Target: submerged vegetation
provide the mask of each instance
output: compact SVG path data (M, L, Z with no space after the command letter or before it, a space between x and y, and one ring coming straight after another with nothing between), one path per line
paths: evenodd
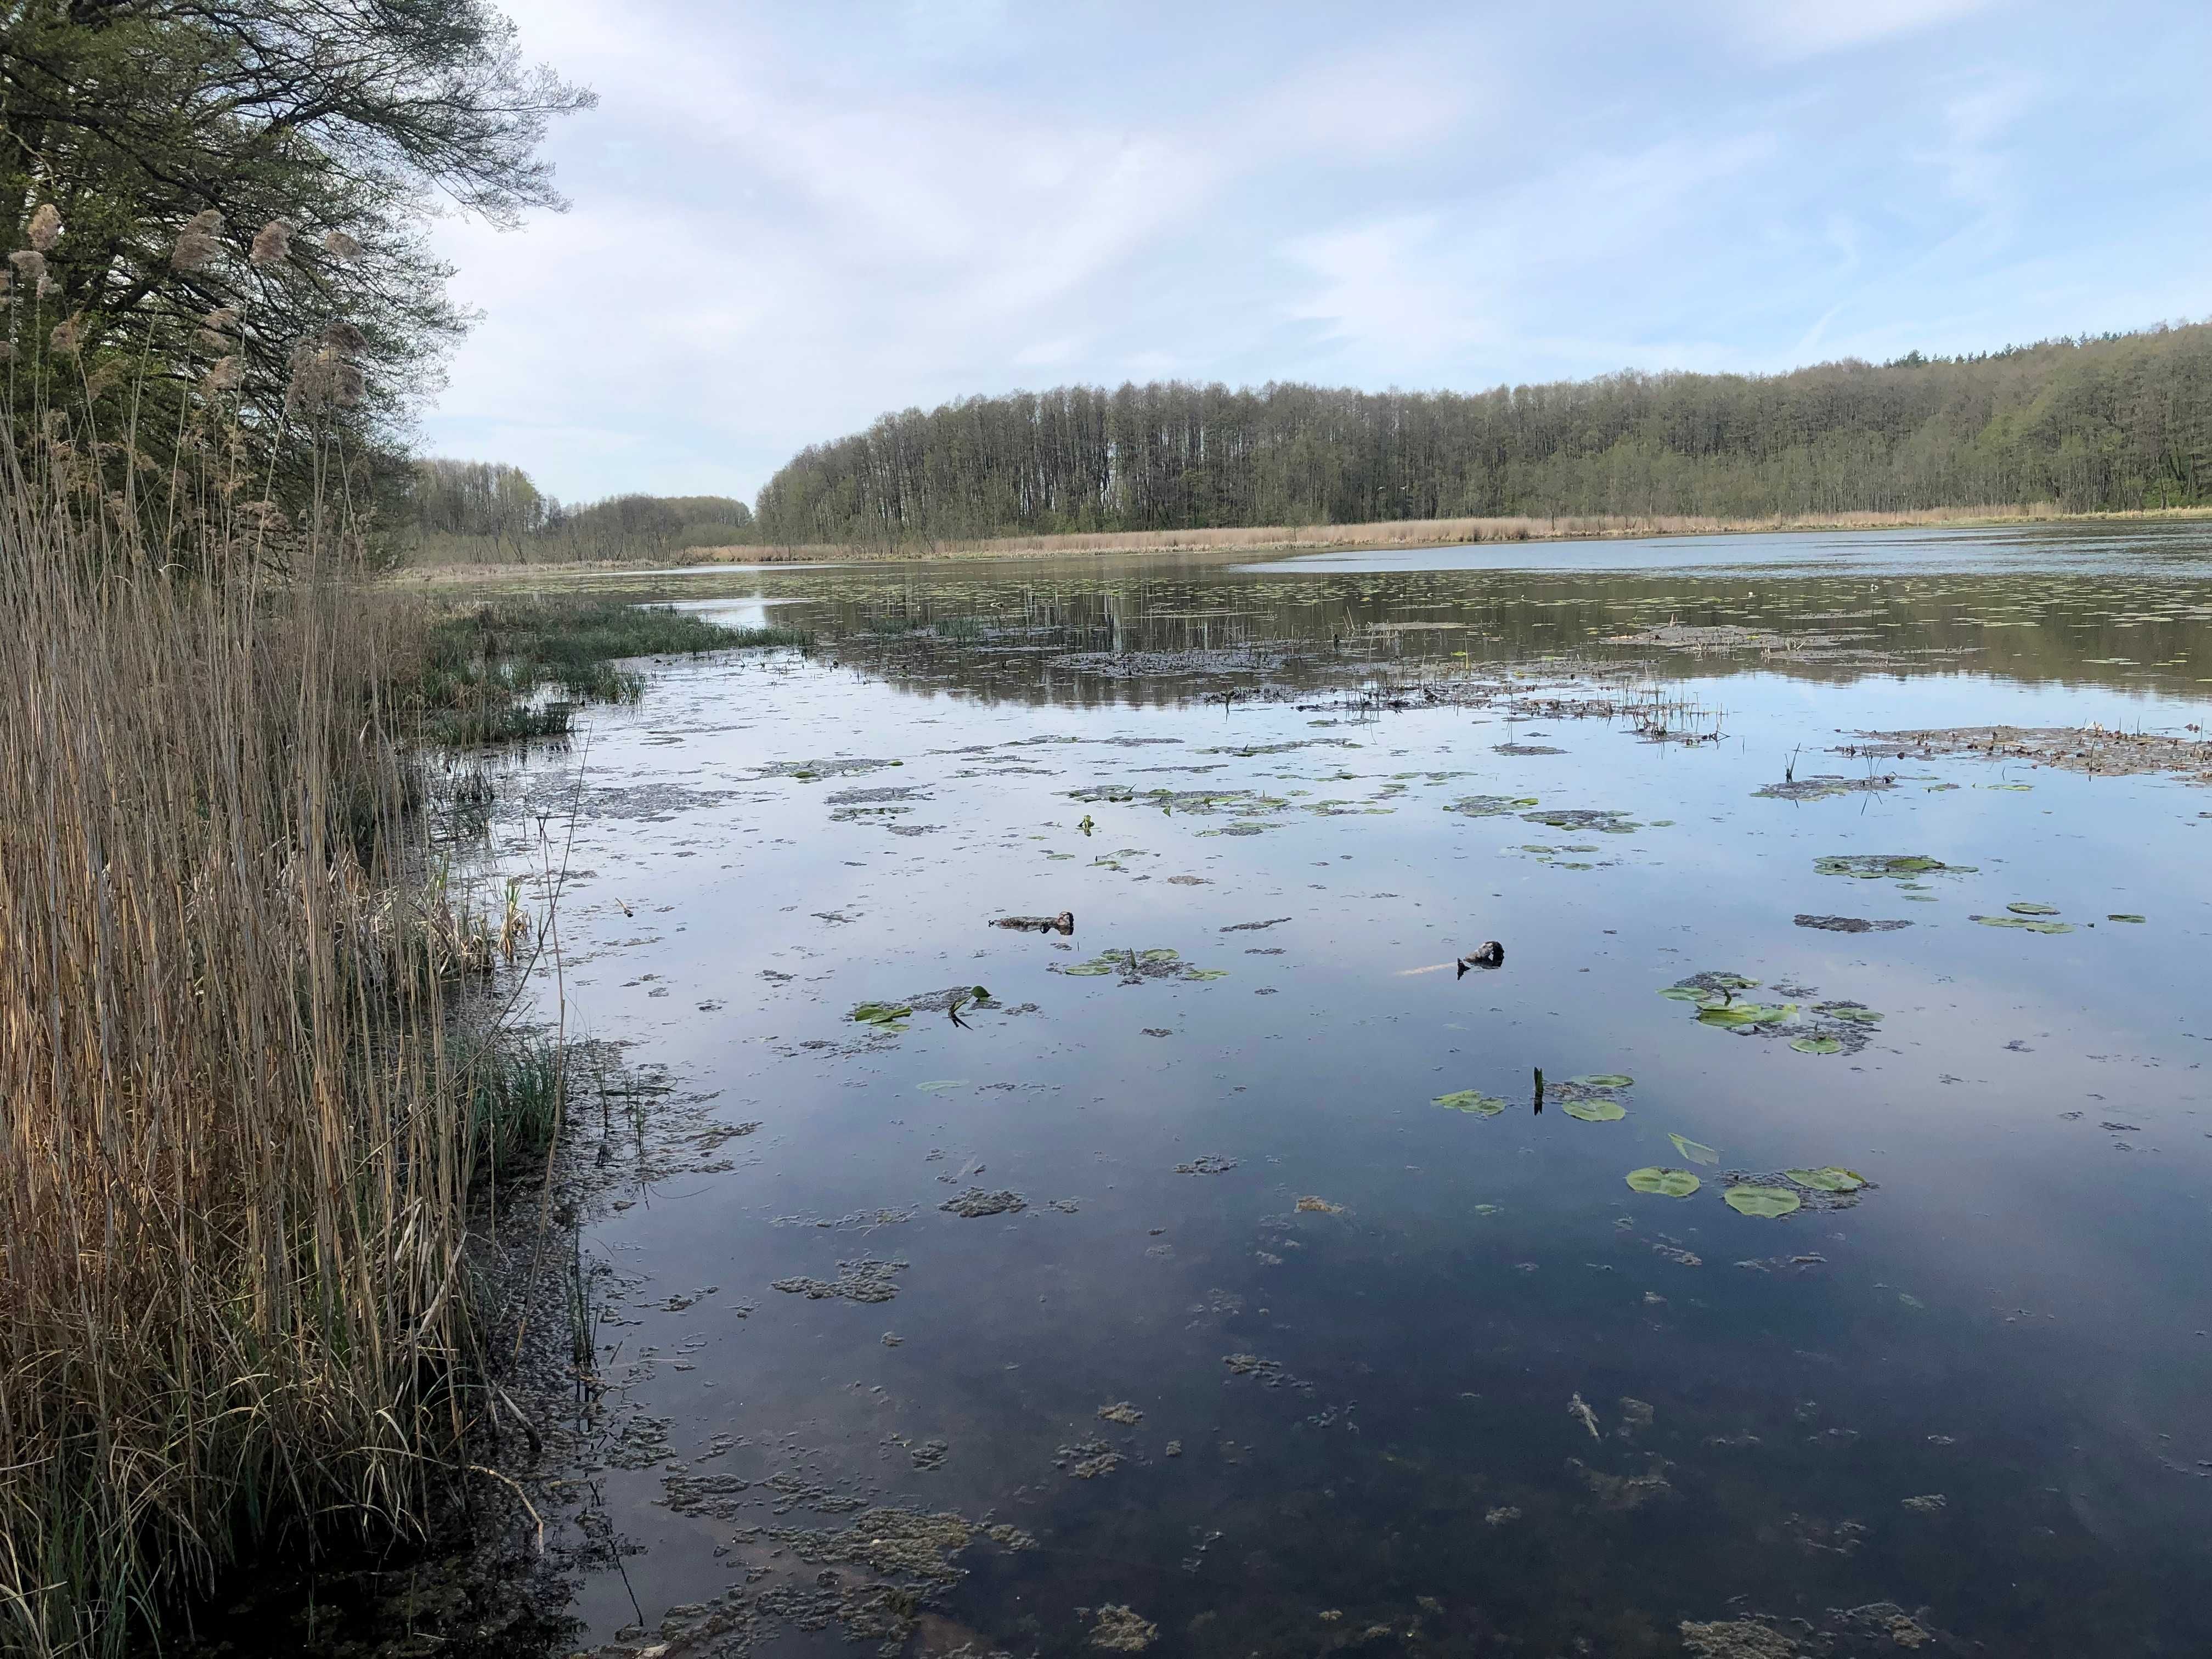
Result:
M576 703L635 702L642 689L643 677L621 662L636 658L692 654L729 648L810 643L805 632L774 628L732 629L679 610L579 596L500 599L455 609L431 623L410 689L424 712L429 736L448 744L468 745L566 734Z

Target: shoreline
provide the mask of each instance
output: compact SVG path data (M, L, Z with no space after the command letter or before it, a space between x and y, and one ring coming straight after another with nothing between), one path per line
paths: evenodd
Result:
M2015 507L1946 508L1742 519L1657 514L1414 520L1300 526L1278 526L965 538L894 545L734 544L629 559L403 565L373 578L377 586L414 591L552 577L635 574L767 566L886 564L1148 555L1281 554L1515 544L1877 531L1915 528L1976 529L2029 525L2136 524L2212 521L2212 506L2067 514L2047 503Z

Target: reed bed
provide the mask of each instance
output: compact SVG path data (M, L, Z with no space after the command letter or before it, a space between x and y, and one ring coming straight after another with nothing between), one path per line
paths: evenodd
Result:
M407 1538L452 1498L473 1436L475 1334L464 1274L471 1188L490 1151L514 1139L477 1066L447 1053L447 982L490 954L426 878L401 722L384 700L403 617L361 606L309 562L281 586L196 576L141 556L98 511L81 511L3 454L0 462L0 1651L102 1656L138 1651L233 1565L270 1550ZM529 1079L529 1112L558 1114L557 1079Z
M1493 543L1734 534L1830 529L1860 529L2039 521L2069 517L2054 502L1731 519L1673 514L1574 514L1386 520L1357 524L1243 526L921 540L886 544L750 544L696 550L739 562L813 562L854 559L1018 556L1236 550L1281 551L1444 546ZM2093 516L2130 518L2170 516L2149 513Z

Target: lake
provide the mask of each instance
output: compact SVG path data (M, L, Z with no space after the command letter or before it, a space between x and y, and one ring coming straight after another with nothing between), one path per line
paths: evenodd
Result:
M2212 1515L2212 1009L2204 964L2212 878L2212 755L2197 734L2212 690L2212 526L1546 544L1274 559L1109 560L703 571L629 585L720 618L812 629L817 646L653 665L645 701L501 772L500 861L559 872L561 968L538 970L538 1011L620 1057L574 1091L574 1283L591 1360L557 1417L575 1468L540 1489L592 1652L899 1654L2174 1655L2212 1650L2203 1542ZM1981 741L1967 731L2095 727L2101 736Z

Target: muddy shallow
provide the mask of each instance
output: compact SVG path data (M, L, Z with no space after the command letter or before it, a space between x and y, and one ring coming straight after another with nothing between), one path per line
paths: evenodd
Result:
M711 573L662 585L711 613L816 628L820 647L657 666L644 705L506 775L507 854L568 841L561 932L570 1022L671 1073L692 1102L675 1132L594 1117L578 1142L665 1133L687 1152L603 1203L586 1232L599 1448L551 1516L592 1650L1064 1653L1446 1652L2183 1654L2212 1645L2200 1580L2212 1500L2212 1109L2205 977L2212 791L2173 775L2089 775L2001 754L1841 755L1854 733L1991 726L2185 730L2212 684L2212 543L2192 532L1731 538L1724 569L1692 543L1497 551L1305 560ZM992 925L1070 912L1073 933ZM1494 939L1501 969L1456 966Z

